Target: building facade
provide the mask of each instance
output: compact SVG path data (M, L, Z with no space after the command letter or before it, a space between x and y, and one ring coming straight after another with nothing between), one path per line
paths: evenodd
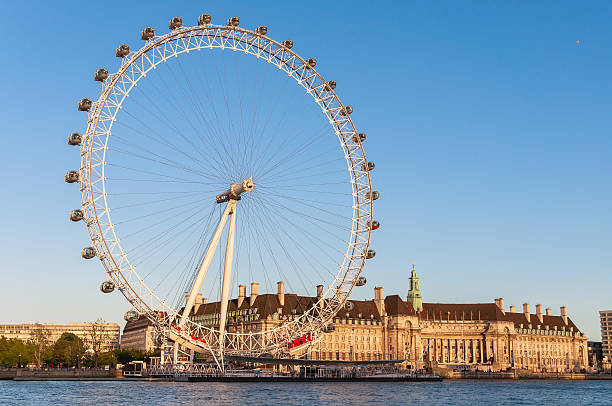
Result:
M133 349L145 352L156 350L155 341L155 330L149 319L144 315L140 315L139 319L127 321L122 334L120 348L122 349Z
M3 336L9 339L19 339L25 342L32 340L34 336L40 332L44 332L49 343L53 343L58 340L63 333L72 333L79 337L84 342L86 347L88 342L92 341L92 329L97 335L98 339L102 341L102 351L108 351L119 347L119 336L120 328L117 323L101 323L95 322L93 323L42 324L38 323L8 324L0 324L0 337Z
M405 301L398 295L385 296L383 287L375 287L373 300L353 300L332 319L333 326L328 332L319 334L318 339L304 346L302 353L313 359L328 360L405 360L407 366L412 368L458 366L498 371L512 368L532 371L553 372L579 371L588 368L586 337L568 316L566 307L560 307L560 315L553 315L550 307L545 310L538 303L535 314L531 313L529 304L523 304L522 312L517 312L515 306L505 307L503 298L496 299L491 303L456 304L434 303L423 303L415 269L413 269L409 281L410 290ZM300 296L284 292L284 283L279 281L277 294L258 294L258 283L251 283L251 295L246 297L246 286L240 285L238 298L229 302L227 326L230 331L262 331L298 315L316 303L323 289L317 286L317 297ZM219 302L208 303L204 300L196 304L190 318L194 321L211 326L219 326Z
M600 320L602 343L602 355L603 359L602 364L605 369L610 369L612 362L612 310L604 310L599 312L600 314Z

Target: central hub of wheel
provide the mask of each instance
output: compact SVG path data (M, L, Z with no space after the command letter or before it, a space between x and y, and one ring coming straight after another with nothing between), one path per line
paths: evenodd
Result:
M244 192L252 192L254 188L254 183L252 178L246 178L240 183L235 183L231 184L228 190L216 196L217 203L222 203L226 202L230 200L239 200L241 199L240 195Z

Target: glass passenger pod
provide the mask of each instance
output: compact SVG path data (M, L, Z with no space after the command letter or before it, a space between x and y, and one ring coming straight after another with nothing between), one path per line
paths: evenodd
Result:
M372 222L368 222L367 225L371 230L375 230L379 228L380 227L380 223L378 221L374 220Z
M284 45L282 46L288 49L290 49L292 48L294 44L292 40L284 40L282 45Z
M88 98L84 98L80 100L78 104L78 110L81 111L88 111L91 109L92 105L92 101Z
M229 18L227 22L227 26L234 27L238 27L240 23L240 21L239 17L235 16L230 18Z
M357 279L356 286L365 286L367 282L367 279L364 277L362 276Z
M370 259L375 257L376 253L373 249L368 249L366 253L366 259Z
M374 169L375 168L375 164L373 162L369 161L368 162L364 162L361 166L361 169L364 171L370 171Z
M124 318L125 321L133 321L138 319L139 317L139 313L135 310L129 310L129 311L125 313Z
M109 75L107 70L103 68L97 69L94 75L94 80L102 82L107 79Z
M380 196L379 192L377 191L369 191L371 192L367 192L366 196L369 200L373 201L378 199Z
M141 39L144 40L149 40L155 36L155 31L153 27L147 27L143 29L141 33Z
M323 332L328 333L335 331L335 324L331 323L330 323L323 327Z
M70 220L76 222L82 220L84 217L84 211L81 209L75 209L70 212Z
M101 292L106 293L110 293L114 291L115 287L115 286L114 282L110 281L104 281L100 286L100 288Z
M73 133L71 133L68 138L68 144L73 146L81 144L82 138L81 134L77 132Z
M116 52L116 57L123 58L124 58L130 53L130 49L129 45L125 44L121 44L121 45L117 47Z
M182 18L177 16L178 17L173 17L169 22L169 28L170 30L174 30L179 28L181 27L183 23Z
M72 171L68 171L65 176L65 182L70 183L74 183L79 181L79 172L75 170L70 170Z
M90 247L83 248L83 251L82 249L81 254L82 258L86 259L90 259L95 257L96 255L96 251L94 247L88 246Z
M309 58L306 62L306 68L309 69L317 65L315 64L317 63L315 58Z
M356 143L360 143L366 140L366 134L364 133L360 133L353 135L352 140Z
M207 25L210 24L211 20L211 15L207 13L203 14L198 17L198 25L201 26Z
M341 110L341 115L343 116L347 116L353 113L353 109L352 106L348 105Z
M262 35L266 35L268 31L268 27L266 26L260 26L256 29L256 33Z
M332 80L331 80L326 83L325 88L326 91L330 91L336 88L337 84L336 81Z

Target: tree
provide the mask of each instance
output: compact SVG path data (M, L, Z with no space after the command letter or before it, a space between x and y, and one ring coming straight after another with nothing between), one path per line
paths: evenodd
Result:
M106 323L99 317L95 322L91 323L88 335L86 339L86 344L88 348L93 352L94 364L95 367L98 367L99 357L101 352L106 349L105 347L110 339L110 336L107 330L104 329L103 323Z
M8 339L3 336L0 339L0 365L5 366L9 366L26 365L33 362L33 346L18 339Z
M39 368L42 366L44 355L49 345L50 332L46 329L40 324L36 324L33 329L32 334L30 339L30 343L33 347L33 356L37 366Z
M78 367L81 359L85 353L85 347L82 340L73 333L65 332L60 337L53 345L50 359L54 364L71 367L74 366Z

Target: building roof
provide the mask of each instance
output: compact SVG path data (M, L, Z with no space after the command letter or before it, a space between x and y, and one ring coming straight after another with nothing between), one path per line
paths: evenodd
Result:
M531 314L529 322L524 313L503 312L495 303L469 303L465 304L449 303L423 303L423 311L418 313L419 318L437 321L505 321L512 322L518 329L522 324L525 329L531 324L531 328L540 328L545 329L547 325L551 330L556 326L559 330L572 328L576 331L580 331L568 316L566 325L561 316L553 316L543 315L542 323L536 314ZM280 302L277 294L261 294L256 297L254 305L250 307L250 297L245 297L240 307L238 305L238 299L231 299L228 303L228 312L240 310L256 309L260 319L264 319L275 314L279 315ZM345 309L339 311L336 317L360 318L380 320L382 319L374 300L350 300L354 307ZM316 303L316 297L300 296L296 294L286 293L284 297L284 304L281 315L301 314ZM398 295L391 295L384 298L385 310L388 315L418 315L411 303L407 302ZM220 302L201 304L192 316L219 313L220 307Z

